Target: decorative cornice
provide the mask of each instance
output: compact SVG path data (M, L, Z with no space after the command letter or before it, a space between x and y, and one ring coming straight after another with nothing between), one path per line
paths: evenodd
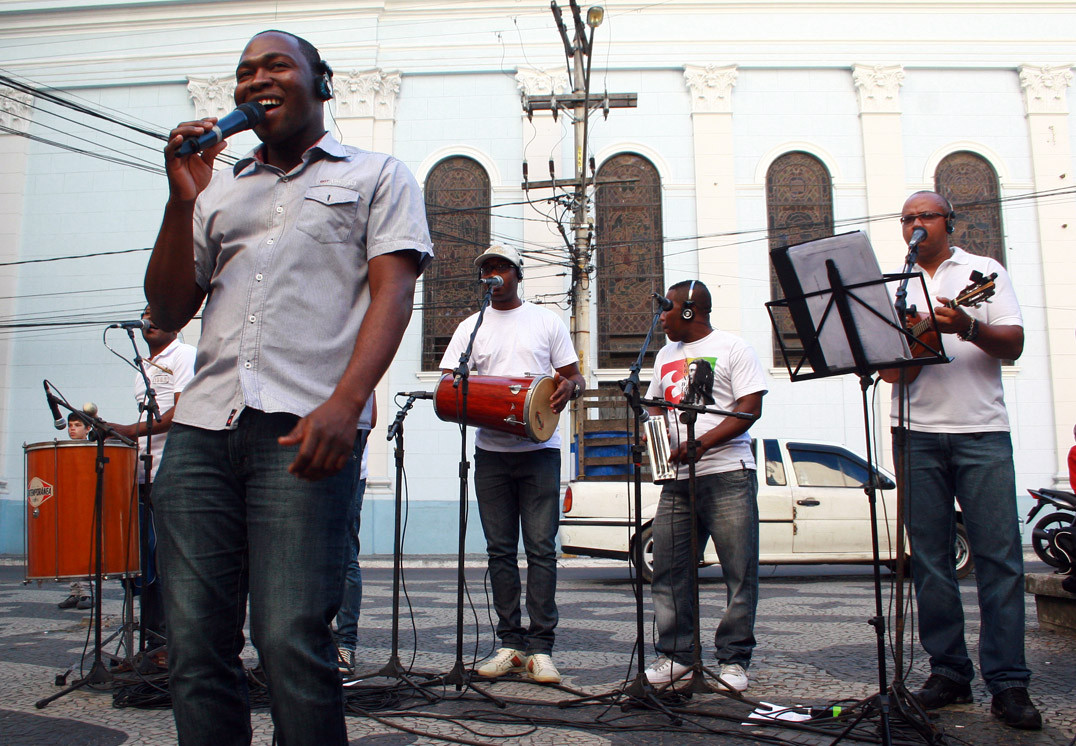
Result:
M199 119L207 117L221 117L230 112L235 106L234 101L235 81L233 76L211 76L207 78L188 77L188 93L195 106L195 118Z
M547 71L528 68L518 68L516 74L517 88L526 96L537 96L561 94L571 91L569 77L566 68L559 68Z
M335 117L340 118L351 118L370 117L380 120L394 120L396 107L397 96L400 90L402 77L400 72L386 73L379 69L362 71L350 71L344 74L338 73L333 77L333 89L336 102Z
M20 133L27 133L31 121L33 97L32 95L0 84L0 125Z
M1026 114L1068 114L1067 89L1073 80L1072 65L1054 66L1043 66L1023 65L1018 68Z
M738 70L736 65L724 66L709 65L705 66L684 65L684 77L691 94L692 113L732 113L731 91L738 78Z
M853 65L853 81L856 88L860 113L901 113L899 90L905 77L902 65Z

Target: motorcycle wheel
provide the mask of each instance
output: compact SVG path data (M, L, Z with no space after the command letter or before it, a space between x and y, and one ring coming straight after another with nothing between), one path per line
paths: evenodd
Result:
M1060 567L1061 561L1054 554L1051 548L1051 531L1073 524L1073 515L1059 512L1044 516L1036 523L1032 532L1032 546L1037 556L1043 561L1052 567Z

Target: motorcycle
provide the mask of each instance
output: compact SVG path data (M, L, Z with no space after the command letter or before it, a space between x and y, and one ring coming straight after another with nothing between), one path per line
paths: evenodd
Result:
M1038 501L1028 514L1025 524L1030 525L1035 516L1045 508L1050 507L1057 510L1044 516L1034 525L1032 532L1032 546L1037 556L1050 566L1056 568L1059 574L1068 574L1073 572L1076 561L1073 541L1076 534L1076 495L1066 491L1042 488L1027 490Z

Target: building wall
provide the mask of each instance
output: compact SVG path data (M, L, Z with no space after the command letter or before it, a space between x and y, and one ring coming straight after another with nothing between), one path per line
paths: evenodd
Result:
M1004 198L1071 184L1076 172L1076 94L1067 80L1059 84L1060 100L1028 104L1020 74L1023 65L1071 66L1076 6L1059 0L982 5L972 0L880 2L681 2L645 7L613 0L595 37L592 90L638 93L638 107L592 117L590 151L598 164L619 152L634 151L652 160L662 179L667 282L697 275L711 286L720 305L713 322L748 338L768 370L770 391L756 435L825 439L864 449L859 387L853 376L792 384L780 361L771 360L765 175L771 161L788 150L806 150L821 159L833 177L834 216L839 230L867 230L885 271L899 270L904 251L895 218L867 220L899 212L904 194L931 186L934 165L953 150L974 150L996 166ZM310 38L342 77L376 71L401 74L392 113L366 115L334 101L335 128L352 145L388 148L422 179L442 157L465 154L486 166L493 188L495 240L553 247L561 241L541 218L550 207L518 204L550 195L521 189L524 157L532 180L546 179L550 158L560 179L572 175L574 146L570 122L541 111L528 120L519 104L524 69L564 77L563 49L546 6L479 0L465 5L449 2L169 2L55 3L44 0L0 0L0 68L142 121L162 132L196 114L187 79L230 75L246 38L264 28L285 28ZM1063 259L1073 250L1071 196L1053 200L1011 200L1002 207L1008 265L1025 312L1026 352L1005 374L1020 488L1052 484L1061 476L1076 411L1069 371L1076 369L1074 280ZM167 189L163 177L0 133L1 258L4 262L147 248L155 238ZM132 370L103 347L100 324L0 333L0 554L23 551L23 445L54 437L40 382L46 377L73 402L96 401L105 417L127 423L138 416L131 398ZM141 284L148 251L0 267L1 313L20 320L134 318L143 304ZM457 545L459 428L439 421L422 401L407 418L408 552L452 553ZM393 447L382 437L395 412L393 393L436 386L438 372L420 370L421 309L414 314L397 359L379 388L380 424L371 442L370 483L363 514L363 552L392 551ZM900 66L904 80L880 110L864 110L854 72L859 65ZM711 66L735 71L726 96L701 104L684 71ZM527 298L543 299L568 289L562 269L530 265L523 288ZM888 462L888 393L883 385L871 404L884 457ZM30 134L51 138L56 121L31 113ZM477 512L471 509L467 550L482 551ZM123 150L159 165L159 146L131 145ZM106 339L120 355L131 356L126 334L114 331ZM233 138L230 152L243 153L256 142L250 133ZM0 103L4 126L27 129ZM617 380L625 371L598 371L601 380ZM197 342L197 323L186 330L187 342ZM562 476L572 473L567 450Z

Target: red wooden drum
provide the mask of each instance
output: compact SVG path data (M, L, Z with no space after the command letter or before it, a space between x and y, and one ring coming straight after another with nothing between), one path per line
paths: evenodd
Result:
M468 380L467 420L465 424L505 432L537 442L546 442L557 429L559 415L553 411L549 400L555 390L552 376L528 377L508 377L471 375ZM453 388L453 375L447 374L441 377L435 392L434 407L436 415L443 421L460 423L461 388Z
M52 441L25 445L27 579L87 578L95 571L96 531L94 516L96 443L83 441ZM102 498L103 532L102 573L107 574L137 574L139 567L138 531L138 508L136 474L136 448L121 444L105 444L103 453L108 460L104 468Z

